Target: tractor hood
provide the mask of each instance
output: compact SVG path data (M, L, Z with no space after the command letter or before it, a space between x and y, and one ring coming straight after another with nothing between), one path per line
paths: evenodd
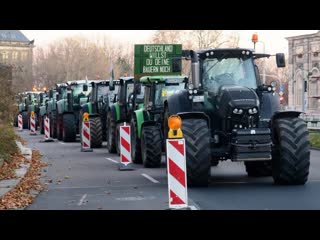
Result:
M248 109L252 109L254 106L257 110L259 107L259 99L255 91L254 90L243 86L231 85L223 85L225 86L221 86L218 92L216 104L216 107L220 116L224 118L228 116L231 116L232 112L235 108L240 109L242 109L245 113Z

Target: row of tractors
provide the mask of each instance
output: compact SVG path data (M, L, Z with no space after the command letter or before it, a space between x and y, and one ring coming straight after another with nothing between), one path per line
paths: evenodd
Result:
M208 186L211 174L211 166L216 166L221 161L230 160L236 162L243 162L249 176L272 176L276 184L304 184L308 179L310 159L308 132L305 122L299 117L301 112L280 110L279 95L275 92L276 82L267 85L262 82L255 59L268 58L272 55L255 53L252 49L223 49L183 50L181 58L191 62L190 76L177 75L145 76L138 79L131 77L121 77L115 81L103 80L80 80L57 84L54 88L46 92L27 92L19 94L19 112L23 117L25 129L29 127L28 121L31 111L35 112L37 125L43 134L43 120L47 116L51 123L51 137L67 142L74 142L78 133L81 139L82 114L88 113L91 125L91 147L99 149L106 140L108 152L120 154L120 127L125 123L131 123L131 153L133 163L142 163L146 168L160 168L162 156L165 152L165 143L169 129L168 118L177 114L181 120L181 129L186 142L186 156L188 186ZM284 54L276 54L277 67L285 67Z

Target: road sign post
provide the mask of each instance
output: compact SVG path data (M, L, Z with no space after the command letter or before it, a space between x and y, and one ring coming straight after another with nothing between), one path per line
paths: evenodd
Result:
M93 152L93 149L91 148L91 144L90 127L89 115L88 113L84 113L83 116L82 127L81 144L81 152Z
M21 114L19 114L18 117L18 131L23 131L23 119Z
M30 117L30 135L37 135L35 130L36 124L35 119L35 115L33 111L32 110Z
M55 141L51 138L50 137L50 120L46 115L44 122L44 131L45 129L44 138L46 138L42 141L39 142L53 142Z

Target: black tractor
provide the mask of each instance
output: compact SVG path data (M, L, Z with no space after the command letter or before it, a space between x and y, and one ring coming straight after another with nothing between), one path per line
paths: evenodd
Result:
M305 122L299 117L302 112L292 111L281 111L279 97L276 93L276 81L267 86L261 81L258 68L255 59L272 57L268 54L259 54L249 49L227 49L187 50L183 52L184 57L191 61L192 82L188 84L188 89L169 97L166 108L167 116L178 115L182 118L182 130L186 143L187 180L189 186L207 186L210 179L211 166L222 160L240 161L244 162L248 176L273 176L275 184L305 184L308 178L310 159L308 132ZM284 54L278 53L276 57L277 67L285 67L285 61Z

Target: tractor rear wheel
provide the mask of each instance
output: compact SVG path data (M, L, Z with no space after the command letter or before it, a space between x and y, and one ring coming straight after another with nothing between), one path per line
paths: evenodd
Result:
M301 185L306 183L308 179L310 163L310 150L308 132L307 125L302 119L298 118L283 118L275 120L274 131L274 147L272 157L272 172L274 181L276 184L297 185Z
M23 125L23 129L28 129L29 121L29 115L27 111L23 111L22 113Z
M137 121L135 117L133 117L130 124L131 126L131 152L132 162L135 163L140 163L142 162L141 155L141 139L138 138L138 130Z
M52 138L57 138L57 132L56 117L56 112L54 111L53 110L50 114L50 133Z
M72 114L64 114L63 117L63 125L62 129L63 135L63 141L66 142L75 142L76 140L76 127L75 116Z
M211 165L210 142L210 132L206 120L202 119L184 119L182 122L182 131L185 139L186 145L186 152L187 176L188 186L207 186L209 182Z
M111 153L116 153L116 121L112 117L111 111L109 111L107 117L107 138L108 136L107 143L107 148L110 154Z
M39 119L39 126L40 134L44 134L44 122L45 116L40 116Z
M101 120L99 116L97 117L91 117L90 120L90 129L91 147L94 148L100 148L102 144L102 129Z
M156 126L146 126L142 128L141 135L141 152L142 160L144 167L149 168L159 168L161 165L162 143L161 134L161 130Z

